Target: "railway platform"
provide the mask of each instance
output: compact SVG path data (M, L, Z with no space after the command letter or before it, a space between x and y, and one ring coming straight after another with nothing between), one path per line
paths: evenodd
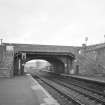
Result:
M73 75L75 74L72 75L68 74L70 75L65 74L61 74L62 76L66 76L75 78L85 80L87 80L100 83L104 83L105 85L105 76L93 76L81 75Z
M95 76L89 75L83 75L77 74L79 75L73 74L63 74L63 73L59 75L69 77L80 79L83 80L91 81L99 83L104 83L105 85L105 74L104 76L100 75ZM45 72L40 72L45 74L46 73L58 74L57 73L46 70L42 70Z
M0 78L0 105L60 105L47 91L35 80L30 76L32 75L27 75L23 76L20 76L12 78Z

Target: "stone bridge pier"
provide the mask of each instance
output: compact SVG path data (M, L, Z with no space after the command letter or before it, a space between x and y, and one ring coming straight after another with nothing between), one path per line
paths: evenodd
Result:
M13 71L14 75L23 75L24 73L24 65L26 60L24 59L22 59L22 54L18 53L20 54L17 54L14 58L14 65L13 63L14 67Z
M62 56L58 58L62 61L63 69L63 73L68 74L69 74L73 67L73 60L75 59L68 55L64 55L66 56ZM57 63L56 62L56 64L57 64Z

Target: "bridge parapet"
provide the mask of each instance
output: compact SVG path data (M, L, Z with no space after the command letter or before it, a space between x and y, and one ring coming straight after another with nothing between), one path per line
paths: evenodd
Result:
M77 52L78 47L68 46L64 46L50 45L45 45L31 44L18 44L14 43L8 44L10 43L3 43L6 45L10 45L14 46L14 52L16 52L20 51L24 52L28 51L26 52L46 52L50 53L48 52L52 53L50 52L55 53L66 53L64 54L68 53L71 54L69 53L74 54Z

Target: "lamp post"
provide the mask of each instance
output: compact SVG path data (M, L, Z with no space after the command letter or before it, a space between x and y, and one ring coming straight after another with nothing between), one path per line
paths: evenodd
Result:
M88 37L85 37L85 43L87 46Z
M104 35L104 44L105 42L105 33Z
M0 45L2 45L3 41L3 39L0 39Z

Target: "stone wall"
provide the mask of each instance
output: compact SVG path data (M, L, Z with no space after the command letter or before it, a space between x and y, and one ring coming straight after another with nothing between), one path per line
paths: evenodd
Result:
M98 67L98 72L105 74L105 47L101 47L103 48L100 48L88 51L87 49L86 54L86 56L95 61L96 61L96 64L97 62L99 69Z
M78 71L77 72L78 74L82 74L85 75L83 74L90 75L105 75L105 48L103 47L104 48L93 49L89 49L88 46L84 45L78 50L78 53L76 55L76 59L74 63L74 67L73 68ZM80 70L77 70L78 69Z
M92 49L87 50L89 49L85 47L84 49L82 46L82 50L84 50L82 52L84 53L80 54L88 59L86 60L90 62L90 65L89 63L87 64L86 65L87 72L85 73L90 74L88 73L93 74L101 74L105 75L105 48L104 47L95 49L95 47L93 51L93 49L91 50ZM85 62L82 63L85 64Z
M4 66L3 65L3 59L5 52L4 54L5 50L5 47L1 45L0 46L0 67Z
M6 46L3 46L3 55L1 64L0 69L0 77L9 77L13 76L13 64L14 56L14 52L9 50L8 50ZM1 52L1 54L2 54L2 53Z

